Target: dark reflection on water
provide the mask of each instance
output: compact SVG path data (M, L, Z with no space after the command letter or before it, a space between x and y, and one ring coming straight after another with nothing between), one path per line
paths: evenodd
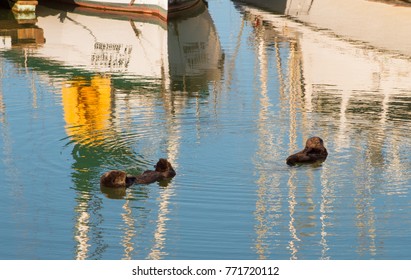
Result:
M70 7L39 7L36 20L19 19L9 11L0 10L0 171L2 226L1 239L10 241L2 245L1 259L409 259L411 161L410 114L411 58L398 41L395 50L386 50L372 35L367 42L361 42L349 28L342 31L317 16L319 7L314 0L309 7L280 3L280 8L262 7L285 13L287 17L233 2L210 1L208 9L201 5L186 17L165 23L153 18L132 15L110 14ZM109 190L99 187L100 174L111 169L120 169L132 174L138 174L152 167L161 156L172 161L178 175L170 181L134 187L124 190ZM288 155L302 149L305 139L314 135L322 136L330 155L323 164L289 168L284 161ZM109 31L100 26L111 26Z

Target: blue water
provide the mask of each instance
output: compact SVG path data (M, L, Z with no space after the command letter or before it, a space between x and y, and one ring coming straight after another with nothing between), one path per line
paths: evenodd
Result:
M257 26L255 16L229 1L209 1L209 9L201 12L211 18L208 27L216 33L220 46L219 63L210 75L201 65L196 73L176 73L165 79L92 71L84 65L71 65L40 53L47 46L48 26L36 25L44 29L45 43L37 46L23 44L0 49L0 210L1 214L0 259L337 259L411 259L411 133L411 86L401 79L409 70L391 72L381 80L398 79L388 87L352 88L350 83L316 84L304 64L304 32L323 32L303 26L295 27L301 36L289 36L275 31L278 26L266 20ZM102 192L99 185L100 175L109 169L120 169L136 174L153 167L159 157L168 157L178 175L167 184L136 185L123 192ZM287 155L302 149L307 138L314 135L322 137L330 155L322 165L289 167L284 163ZM395 69L398 60L403 65L411 64L411 59L342 40L347 47L358 51L358 59L382 60ZM298 24L293 19L277 16L283 23ZM66 96L75 96L75 103L67 103ZM326 45L341 39L330 37ZM347 91L351 94L345 103ZM197 59L210 59L206 55Z

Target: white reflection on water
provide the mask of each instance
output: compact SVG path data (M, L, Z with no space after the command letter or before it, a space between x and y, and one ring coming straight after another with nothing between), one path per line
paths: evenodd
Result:
M267 244L267 240L272 235L277 235L277 233L270 234L270 229L275 227L279 224L277 220L282 216L281 211L281 193L279 189L280 180L274 175L270 177L271 170L270 166L273 160L278 160L282 157L278 153L278 149L281 145L276 138L268 120L273 117L270 110L273 105L268 94L268 75L266 50L264 41L258 32L263 30L256 29L256 46L258 54L256 63L260 66L256 69L259 73L261 87L260 92L260 105L257 123L259 139L258 142L258 149L255 156L254 163L259 173L259 177L256 182L259 187L257 191L257 197L255 214L257 222L255 228L257 235L255 242L256 251L258 255L259 259L266 259L279 244L273 244L273 248Z
M330 169L324 166L323 171L321 178L321 186L322 184L321 193L321 201L319 210L321 214L319 218L321 222L321 238L320 243L322 247L321 254L321 259L329 259L331 258L328 252L329 246L327 240L327 229L333 227L332 221L330 217L333 211L333 205L335 198L335 193L332 185L328 181L328 177Z
M86 260L89 256L89 251L90 243L89 245L90 237L89 239L90 224L89 226L90 220L90 214L85 210L87 205L87 200L83 200L85 201L80 202L78 206L79 211L75 226L76 233L75 235L75 239L77 242L76 254L75 259L78 260Z
M169 210L169 206L170 200L174 194L174 189L170 185L168 188L164 188L161 192L159 199L159 207L158 216L156 222L156 228L154 234L154 244L150 250L148 257L148 259L157 260L165 258L168 253L164 251L167 240L166 234L167 232L167 225Z
M175 194L175 190L173 185L168 185L160 190L160 194L158 200L158 214L156 222L155 221L156 227L154 234L154 243L148 255L148 259L158 260L160 259L164 259L168 253L165 251L165 247L167 240L167 224L169 213L170 201ZM164 92L165 99L164 97L165 112L167 121L166 125L168 138L166 139L167 159L173 163L173 167L178 171L178 155L180 147L180 137L181 125L178 120L173 118L174 114L178 114L182 108L179 104L173 104L171 96L168 92Z

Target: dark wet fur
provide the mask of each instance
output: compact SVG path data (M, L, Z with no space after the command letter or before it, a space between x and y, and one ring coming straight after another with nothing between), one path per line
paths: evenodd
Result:
M155 170L154 171L150 170L145 171L144 173L140 175L135 177L135 183L140 184L148 184L152 183L156 181L160 181L165 179L172 178L176 175L176 173L173 168L171 164L165 159L160 159L155 166Z
M127 188L134 184L149 184L154 182L172 178L176 175L176 173L171 164L165 159L160 159L155 166L155 170L148 170L141 174L136 176L128 175L124 171L115 170L109 171L102 175L100 179L100 185L109 188Z
M325 161L328 155L328 153L325 147L322 139L318 137L312 137L307 140L305 148L301 151L295 154L289 156L286 160L287 164L292 166L298 164L312 163L321 162Z

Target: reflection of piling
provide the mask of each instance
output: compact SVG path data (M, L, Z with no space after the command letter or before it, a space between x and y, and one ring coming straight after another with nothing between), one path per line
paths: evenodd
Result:
M34 46L44 44L45 40L43 30L35 25L37 21L34 13L33 17L30 13L14 13L5 11L7 12L1 14L0 21L0 33L3 38L2 43L0 43L0 48L9 48L18 46L25 47L30 46Z
M15 12L20 12L18 13L25 12L23 13L31 12L35 12L35 9L38 3L37 0L8 0L9 5L11 9Z

